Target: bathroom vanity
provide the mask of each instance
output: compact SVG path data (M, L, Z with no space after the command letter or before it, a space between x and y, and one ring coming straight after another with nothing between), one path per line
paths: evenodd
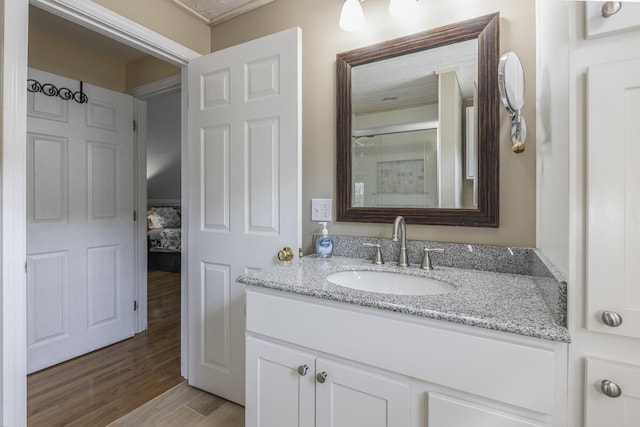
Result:
M467 426L560 426L566 424L567 358L568 332L558 315L565 307L549 307L549 287L563 284L549 274L538 276L437 266L432 272L421 270L415 264L402 268L391 262L377 267L365 258L337 257L325 260L312 256L239 277L238 281L247 285L246 398L246 426L421 426L438 427ZM326 277L341 271L385 271L393 274L426 277L453 285L452 292L430 295L399 295L359 290L331 283Z

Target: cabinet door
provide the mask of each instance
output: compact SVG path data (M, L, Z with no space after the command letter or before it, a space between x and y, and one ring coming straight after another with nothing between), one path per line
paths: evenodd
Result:
M428 402L428 427L466 427L470 426L477 427L541 427L549 425L539 423L493 409L468 402L433 393L429 393Z
M592 359L588 359L586 365L586 392L586 416L585 423L586 427L614 426L621 427L637 427L640 423L640 366L632 366ZM617 397L609 397L602 390L602 381L610 381L620 388L621 394Z
M640 255L640 222L637 217L640 210L640 170L638 163L640 156L640 145L638 141L637 123L640 116L640 59L592 66L588 72L588 133L587 196L588 202L587 295L588 313L586 317L589 330L632 337L640 338L640 271L637 266Z
M409 394L409 385L398 380L348 366L324 359L318 358L316 362L316 427L387 427L408 426L410 417ZM321 378L323 374L327 374L325 378Z
M245 421L247 427L305 427L314 426L314 386L315 356L310 354L274 344L252 337L246 337L246 394Z

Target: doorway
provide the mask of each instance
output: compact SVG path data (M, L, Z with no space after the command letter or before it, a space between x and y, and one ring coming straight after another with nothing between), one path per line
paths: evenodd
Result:
M140 320L138 323L138 332L146 328L147 318L146 303L142 304L140 298L147 298L146 279L147 276L146 271L147 238L146 240L146 214L145 216L147 202L146 181L144 181L145 187L144 191L138 190L138 196L139 202L137 206L138 216L138 223L142 224L145 230L145 233L143 237L139 239L137 255L141 262L138 263L138 269L141 270L140 266L144 266L144 275L142 271L138 274L138 278L142 278L138 284L138 296L137 300L141 309L139 312ZM173 103L177 102L177 111L178 109L177 120L178 126L180 125L181 116L180 112L181 104L180 88L175 85L175 78L169 83L174 93L172 100ZM39 15L46 14L45 19L50 20L49 23L51 26L51 22L56 22L60 25L72 25L61 18L58 18L39 9L30 7L36 11L29 15ZM170 196L173 201L179 204L181 198L179 190L180 190L180 160L177 161L178 169L178 193ZM174 143L178 148L178 153L181 153L181 133L179 126L178 128L177 137L174 136ZM180 272L169 277L171 277L174 287L180 287ZM180 299L181 292L178 293L178 298L171 298L173 304L180 305ZM123 46L124 55L131 55L131 47ZM157 93L167 88L159 89L158 87L154 87L152 92ZM181 324L178 320L178 327L175 331L178 335L179 338L181 334L179 325ZM114 347L110 347L104 350L107 351L116 351ZM86 29L84 29L84 35L79 37L86 40ZM138 151L138 156L143 157L139 154L144 154L144 150L142 149ZM180 78L178 73L177 79L180 83ZM144 109L138 109L139 114ZM180 350L180 344L178 344L178 353ZM180 316L180 311L178 308L178 316ZM144 129L139 129L141 134ZM144 123L144 118L140 118ZM139 119L137 123L142 123ZM178 258L180 258L180 253L178 253ZM180 338L178 339L178 343L180 343ZM120 350L124 352L129 350ZM142 158L139 163L143 162ZM148 88L146 92L150 92ZM152 312L149 317L152 317ZM176 276L179 278L176 280Z

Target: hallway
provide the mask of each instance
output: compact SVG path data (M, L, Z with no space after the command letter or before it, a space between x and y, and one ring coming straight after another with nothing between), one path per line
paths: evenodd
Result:
M157 271L151 271L148 277L148 329L132 338L27 376L28 399L27 412L29 426L105 426L182 382L180 371L180 274Z

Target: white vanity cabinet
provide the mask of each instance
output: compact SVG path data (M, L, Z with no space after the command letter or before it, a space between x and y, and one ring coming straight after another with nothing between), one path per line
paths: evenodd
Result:
M324 427L337 426L389 427L409 425L409 384L404 382L308 353L249 336L247 340L247 403L246 426L275 426L279 427L308 426Z
M247 368L246 423L247 427L316 426L350 427L367 426L427 427L486 426L497 427L564 426L566 422L566 344L405 315L256 287L247 286Z

